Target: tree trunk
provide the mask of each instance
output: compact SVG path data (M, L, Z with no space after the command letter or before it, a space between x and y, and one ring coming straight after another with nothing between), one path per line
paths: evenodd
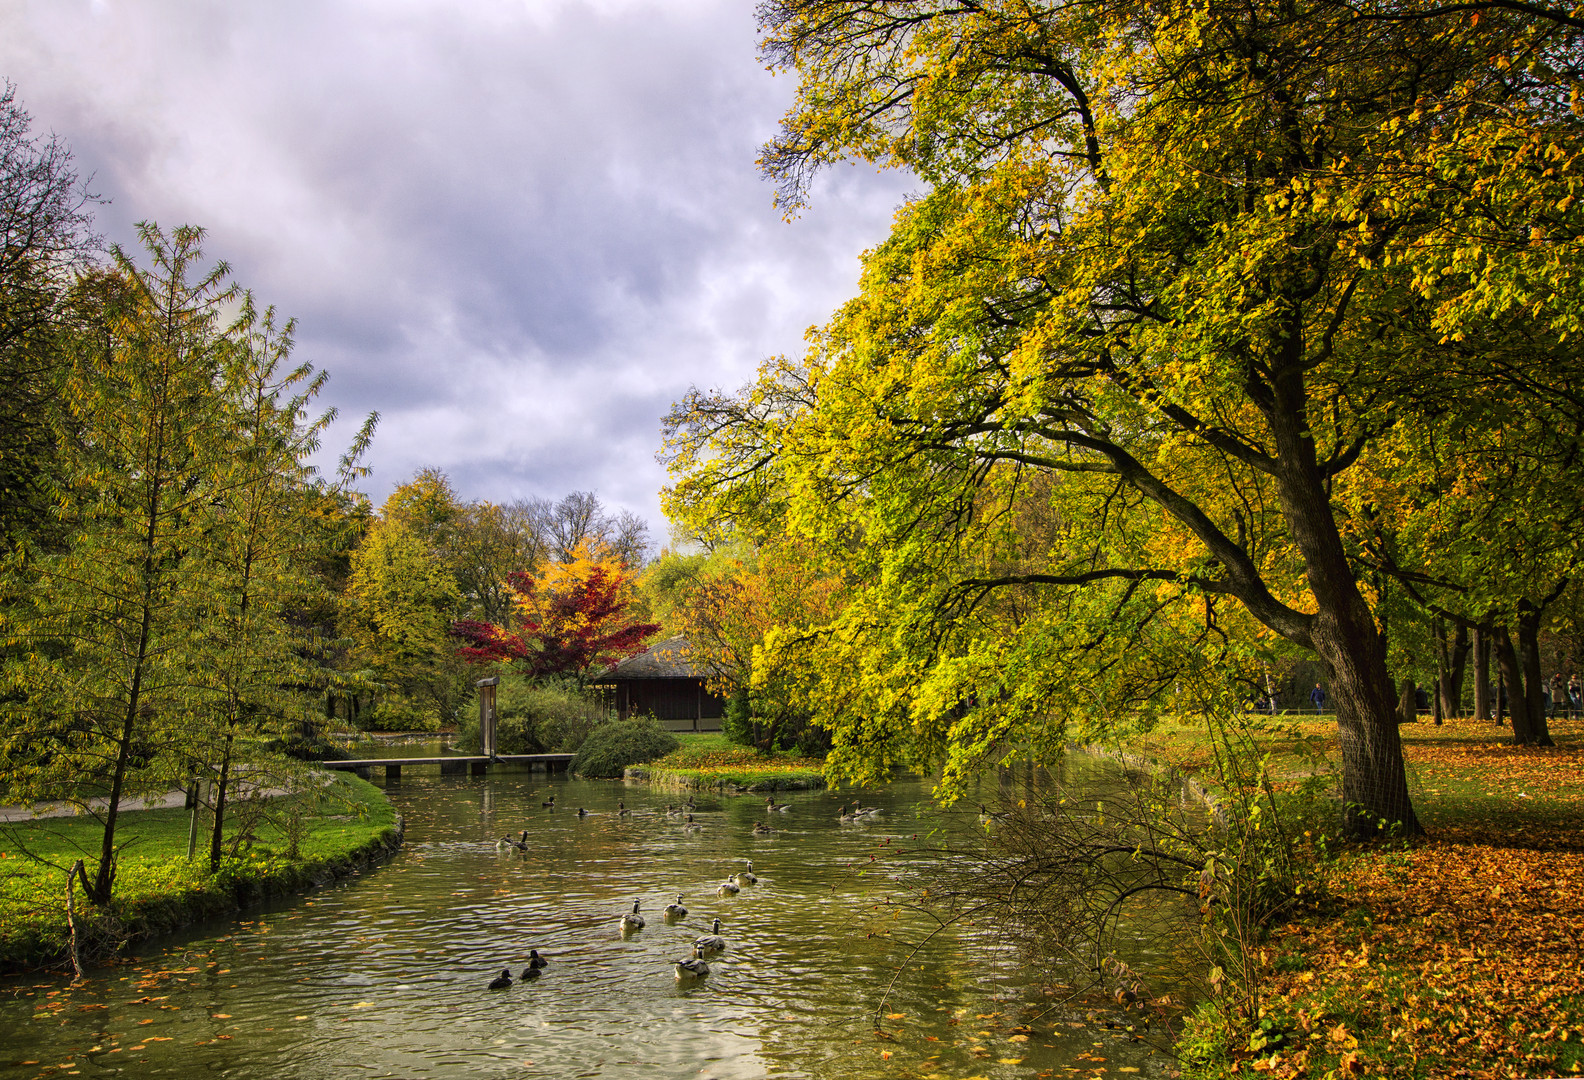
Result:
M1455 628L1451 642L1447 640L1444 621L1438 618L1436 622L1436 645L1438 652L1438 685L1441 716L1456 716L1461 714L1462 689L1470 645L1469 630L1461 624Z
M1344 830L1355 836L1377 835L1395 825L1410 836L1422 832L1409 797L1397 723L1394 696L1377 638L1373 648L1360 649L1355 641L1344 643L1331 638L1326 621L1317 619L1316 649L1325 663L1336 713L1343 768ZM1373 639L1374 626L1367 627Z
M1524 601L1520 606L1518 621L1519 638L1517 659L1524 675L1525 705L1529 716L1528 741L1530 745L1550 747L1555 745L1550 735L1544 702L1544 694L1538 638L1541 611Z
M75 878L83 876L84 860L78 859L66 874L66 886L67 892L66 905L69 933L70 956L75 974L75 980L82 980L85 976L79 946L79 941L77 929L74 893L75 889Z
M1302 329L1295 324L1285 346L1295 354L1285 358L1266 415L1276 442L1277 484L1283 515L1304 560L1305 574L1316 605L1308 641L1325 664L1335 700L1343 768L1344 831L1359 838L1393 830L1414 836L1423 832L1410 801L1384 640L1342 543L1305 414L1301 353Z
M1478 721L1489 721L1492 716L1489 671L1489 635L1487 631L1477 629L1473 631L1475 696L1475 716Z
M1410 678L1403 678L1397 704L1398 723L1415 723L1417 718L1416 697L1417 684Z
M214 806L214 820L211 834L210 857L210 873L216 873L220 867L223 831L233 735L228 731L225 742L219 778L215 789Z
M1505 627L1497 627L1493 636L1493 645L1501 675L1502 686L1507 691L1504 695L1511 719L1514 742L1519 745L1532 745L1534 740L1521 664L1512 643L1509 632ZM1499 698L1498 709L1499 714L1501 702Z

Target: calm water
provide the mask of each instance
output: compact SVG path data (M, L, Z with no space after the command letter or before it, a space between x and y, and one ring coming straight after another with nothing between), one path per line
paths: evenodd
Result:
M887 812L872 825L839 825L833 793L792 793L793 813L765 815L762 796L698 798L697 833L661 812L678 795L654 789L500 770L479 779L410 772L389 793L406 820L407 844L391 863L342 886L144 948L138 963L94 971L83 987L43 978L0 984L0 1078L123 1073L135 1077L590 1077L1031 1078L1104 1068L1108 1074L1165 1075L1169 1058L1100 1027L1105 1017L1059 1004L1029 985L1012 958L944 933L910 956L923 927L887 901L915 836L976 823L942 818L926 806L924 784L907 780L863 797ZM672 966L717 916L730 946L700 985L679 987ZM495 992L485 986L503 966L519 974L532 947L552 960L542 977ZM714 887L751 858L761 882L723 899ZM640 899L648 927L623 939L617 918ZM498 853L495 839L525 829L531 851ZM661 916L678 892L690 913L674 925ZM750 829L764 820L778 831L759 838ZM619 798L636 813L617 816Z

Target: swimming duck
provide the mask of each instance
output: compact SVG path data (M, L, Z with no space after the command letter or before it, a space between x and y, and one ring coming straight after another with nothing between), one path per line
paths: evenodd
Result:
M553 794L548 800L541 803L542 808L551 809L553 810L555 806L555 800L556 798Z
M676 961L674 965L676 979L680 981L692 980L707 976L710 969L701 956L699 950L696 945L690 957Z
M704 826L695 822L692 813L686 815L684 825L685 831L700 831Z
M766 813L777 812L785 813L790 811L792 807L790 803L776 803L771 796L767 796L765 802Z
M663 912L664 918L668 920L675 920L685 918L687 914L687 910L682 904L683 894L678 894L675 903L667 905Z
M577 812L577 816L581 818L585 818L590 815L590 812L584 808L580 807Z
M1004 821L1009 815L1004 812L991 812L981 803L979 806L979 820L982 825L988 827L995 822Z
M682 812L671 804L666 804L664 812L667 817L674 817L679 815Z
M525 978L528 971L542 969L548 965L548 961L539 954L536 949L531 949L529 961L524 973Z
M504 836L497 842L496 847L498 851L504 851L510 849L514 849L525 852L529 850L529 846L526 841L527 830L522 830L519 840L513 840L508 836Z
M625 808L624 801L618 801L618 816L627 817L631 812L629 809Z
M718 896L729 896L738 894L740 890L739 886L730 878L718 885L716 891Z
M628 933L643 929L645 925L645 919L638 913L640 901L635 899L632 912L623 914L620 919L620 930L624 933Z
M712 932L708 935L701 936L694 941L695 950L701 955L708 955L726 951L728 942L720 935L721 921L718 917L713 920Z
M770 826L763 822L756 822L752 830L754 835L769 835L775 831Z
M509 969L503 969L500 974L488 984L488 988L492 990L504 989L509 987L514 983Z
M750 860L746 862L746 870L737 872L734 876L734 880L740 885L746 884L749 885L757 884L759 880L753 871L753 862Z

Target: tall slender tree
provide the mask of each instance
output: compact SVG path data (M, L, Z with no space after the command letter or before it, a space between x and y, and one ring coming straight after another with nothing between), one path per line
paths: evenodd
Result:
M56 435L63 481L66 549L13 562L13 582L20 585L25 605L9 609L8 630L28 645L26 654L8 666L14 693L7 699L4 749L14 793L35 799L66 799L100 821L101 842L92 878L80 870L87 895L97 904L109 901L115 880L120 810L128 798L181 783L184 757L176 748L190 737L197 698L189 667L202 606L205 506L222 492L220 463L227 455L236 419L215 392L229 352L221 314L237 295L224 262L203 268L202 229L182 226L168 236L150 222L138 226L148 265L113 247L113 270L93 281L104 315L97 332L76 344Z

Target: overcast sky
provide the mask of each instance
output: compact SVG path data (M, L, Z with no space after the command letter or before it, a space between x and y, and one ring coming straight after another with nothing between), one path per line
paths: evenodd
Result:
M691 385L736 388L767 354L801 351L803 333L855 290L859 253L881 240L909 181L856 166L827 173L809 212L783 223L753 162L796 89L791 75L770 76L759 62L749 0L288 0L242 4L211 0L7 0L0 8L0 75L12 80L38 131L61 135L108 204L97 210L99 232L131 248L137 220L208 228L207 254L231 262L238 282L300 323L297 355L332 373L327 398L343 414L342 441L369 410L382 414L366 487L377 502L423 465L444 469L464 497L499 502L586 489L649 518L663 541L657 493L665 478L655 460L661 415Z

